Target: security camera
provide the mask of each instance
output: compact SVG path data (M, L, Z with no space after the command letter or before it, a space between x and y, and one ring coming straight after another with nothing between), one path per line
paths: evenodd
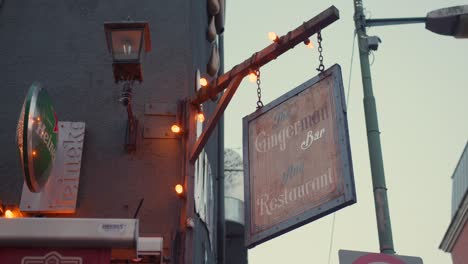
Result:
M367 41L368 49L371 50L377 50L379 45L382 41L381 40L378 36L369 36L367 37Z

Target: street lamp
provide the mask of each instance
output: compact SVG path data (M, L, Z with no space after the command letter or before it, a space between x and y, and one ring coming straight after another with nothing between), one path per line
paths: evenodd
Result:
M468 38L468 4L463 6L458 6L440 9L432 11L427 14L426 29L438 34L453 36L457 38Z
M120 100L127 109L128 119L125 147L128 152L136 150L136 133L138 121L133 114L131 101L134 81L143 82L141 66L141 53L144 46L146 52L151 51L151 42L148 22L136 22L128 20L119 22L110 22L104 23L104 27L106 36L108 50L112 54L114 79L116 83L123 83L122 93Z
M380 253L395 254L394 249L386 186L378 122L375 97L373 93L372 82L369 60L369 51L377 49L380 39L375 36L368 36L366 32L366 27L418 23L426 23L427 29L438 34L453 36L457 38L468 38L468 5L438 9L428 13L426 17L408 18L365 19L362 0L354 0L355 15L354 16L356 33L358 37L358 43L361 68L361 72L364 94L364 102L365 116L372 180L379 239Z
M456 6L434 10L430 12L424 17L396 18L370 19L365 19L365 26L382 26L406 24L425 23L426 29L438 34L450 36L454 36L456 38L468 38L468 5L464 5L462 6Z

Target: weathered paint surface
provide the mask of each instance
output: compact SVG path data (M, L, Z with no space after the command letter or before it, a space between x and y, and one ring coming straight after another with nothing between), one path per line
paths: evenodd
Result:
M338 165L340 157L336 150L337 140L334 116L334 103L332 99L331 78L319 83L311 89L306 90L250 122L249 127L249 157L250 161L252 232L256 233L288 219L309 209L339 196L343 193L342 183L339 177Z
M451 253L453 262L453 264L465 264L468 259L468 220L464 225L463 230L455 243L455 244Z

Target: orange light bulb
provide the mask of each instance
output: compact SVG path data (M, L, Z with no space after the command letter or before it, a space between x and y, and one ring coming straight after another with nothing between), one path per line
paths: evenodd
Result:
M269 32L268 35L268 37L271 41L276 42L280 39L279 38L278 35L274 32Z
M253 83L257 81L257 77L255 73L253 72L249 74L249 81Z
M202 87L206 87L208 84L208 82L206 78L201 78L200 80L200 84Z
M32 154L34 157L37 155L37 152L34 150L33 149Z
M304 44L309 48L313 48L314 47L312 41L309 40L311 39L306 39L305 41L304 39Z
M175 187L175 190L178 195L179 195L183 194L184 190L182 185L181 184L177 184Z
M171 131L174 133L180 133L181 129L180 126L179 126L176 124L175 124L171 126Z
M13 212L12 211L8 209L8 210L5 211L5 218L14 218L15 217Z
M197 121L201 123L204 122L205 118L204 114L205 113L201 112L197 114L196 117Z

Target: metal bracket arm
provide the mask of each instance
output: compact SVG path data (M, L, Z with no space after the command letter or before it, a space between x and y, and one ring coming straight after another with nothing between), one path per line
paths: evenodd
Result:
M211 81L207 88L199 90L190 100L192 104L199 105L220 93L227 87L226 91L223 95L206 127L193 147L190 157L190 162L194 163L225 110L244 76L248 75L250 72L263 66L310 37L329 25L339 19L339 11L335 6L330 7L292 31L281 37L278 41L271 44L260 51L253 54L250 58L235 66L229 71Z
M366 19L365 22L366 27L379 26L399 25L406 24L425 23L427 19L426 17L412 17L408 18L392 18L372 19Z
M225 92L218 103L216 108L214 111L213 115L208 122L202 133L198 139L193 147L192 151L190 155L190 162L194 163L198 157L201 151L205 145L218 122L232 98L244 77L243 75L236 75L233 79L229 84Z
M200 89L191 100L194 104L200 104L222 92L229 84L231 80L239 75L244 76L248 75L250 71L257 69L273 60L298 44L302 42L334 22L339 19L339 12L337 8L333 6L330 7L292 31L281 37L278 42L273 43L253 55L248 59L241 63L235 66L229 71L210 82L210 83L206 89Z

